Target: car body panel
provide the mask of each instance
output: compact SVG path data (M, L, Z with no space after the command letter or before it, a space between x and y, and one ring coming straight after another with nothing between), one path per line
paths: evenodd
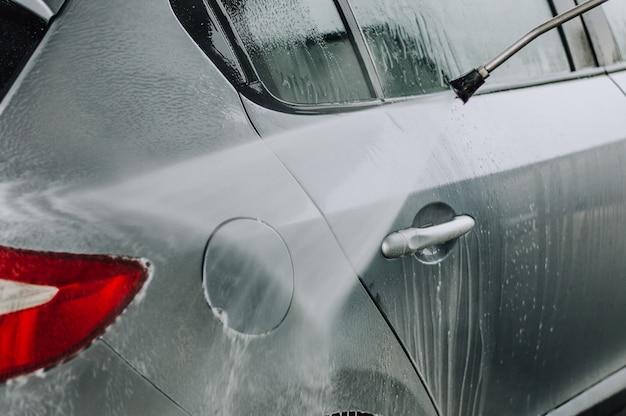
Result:
M622 70L622 71L611 73L609 75L613 81L617 84L622 91L626 94L626 71Z
M330 116L304 129L291 129L297 116L273 113L249 102L245 104L257 129L311 196L328 221L353 266L405 344L444 414L535 414L548 411L626 365L625 342L622 319L626 309L622 300L625 243L622 239L626 206L625 174L623 168L626 133L626 99L606 75L478 96L466 105L444 93L348 115ZM459 240L452 254L436 265L426 265L411 257L389 260L381 256L381 243L388 233L411 226L418 211L432 203L442 203L476 220L475 230Z
M120 357L101 341L97 341L92 346L75 357L70 362L33 376L24 376L10 382L2 388L0 395L0 413L7 415L87 415L96 414L119 415L137 414L159 416L182 416L187 414L124 362Z
M106 384L127 373L147 379L163 398L154 400L154 407L171 399L191 414L310 413L323 414L356 409L377 414L436 414L434 407L403 348L359 282L324 219L310 199L250 125L236 91L186 34L165 0L120 1L69 1L54 22L25 69L0 105L0 128L3 151L0 169L0 234L4 245L38 250L118 255L145 258L153 264L154 275L141 294L97 343L78 357L43 373L56 383L53 389L28 376L25 383L0 385L3 414L57 414L83 414L85 397L76 384L84 370L81 357L97 357L103 342L125 362L123 366L96 367ZM236 333L219 321L208 305L202 286L203 258L207 242L218 226L237 218L249 218L270 225L285 241L294 266L295 288L289 312L277 330L257 336ZM124 399L112 413L105 403L117 397L95 396L89 414L134 414L137 403ZM136 388L129 380L122 392L130 397L142 398L143 383ZM19 397L35 397L27 407ZM46 387L59 394L43 394Z

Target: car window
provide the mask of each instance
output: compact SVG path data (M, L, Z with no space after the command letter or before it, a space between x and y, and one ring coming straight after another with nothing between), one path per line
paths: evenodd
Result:
M254 65L260 80L273 95L280 99L291 103L306 104L343 103L373 99L373 95L345 26L332 0L223 0L223 5Z
M609 1L603 4L602 6L605 12L610 25L622 56L622 60L626 60L626 2L622 0L623 1Z
M44 35L47 24L47 22L29 11L7 0L0 0L0 98L4 95L22 67L35 48L38 43Z
M449 80L472 68L485 63L531 29L553 16L546 0L518 1L514 0L398 0L391 2L383 2L379 0L350 0L351 7L363 31L382 83L386 96L402 96L422 94L447 89ZM499 69L490 82L524 81L534 76L569 70L568 60L557 32L553 31L536 40Z

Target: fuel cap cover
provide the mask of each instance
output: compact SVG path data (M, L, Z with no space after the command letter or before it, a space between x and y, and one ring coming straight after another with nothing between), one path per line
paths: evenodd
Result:
M294 271L289 251L283 239L272 227L258 220L245 218L231 220L219 226L210 238L206 248L203 267L203 285L206 299L215 314L225 326L241 333L258 335L270 332L281 324L288 312L292 301L294 286Z

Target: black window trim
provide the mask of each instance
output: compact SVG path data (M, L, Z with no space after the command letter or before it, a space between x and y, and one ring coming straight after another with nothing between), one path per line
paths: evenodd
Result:
M574 71L577 66L584 62L583 57L579 56L579 48L573 47L572 46L569 41L568 36L572 36L570 31L566 32L564 26L558 26L557 29L559 36L564 47L568 62L570 67L570 71ZM547 0L553 16L556 16L565 10L565 3L571 0ZM576 22L576 30L582 31L583 30L577 23L581 22Z
M213 19L218 30L222 32L231 50L233 51L242 80L243 84L235 82L235 85L242 87L258 80L258 76L250 58L246 50L243 46L243 43L235 30L233 25L225 10L220 2L216 0L202 0L207 8L210 18Z
M212 0L202 0L209 15L209 17L215 25L217 30L223 35L229 48L235 57L235 68L232 69L242 78L239 80L235 80L236 85L248 83L248 75L250 71L250 68L244 69L241 60L237 57L239 52L234 47L236 46L229 40L237 34L232 29L229 21L226 27L215 12L215 8L208 3Z

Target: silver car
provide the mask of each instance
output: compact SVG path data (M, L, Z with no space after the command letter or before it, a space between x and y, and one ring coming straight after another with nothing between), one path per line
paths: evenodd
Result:
M75 0L0 0L0 415L526 415L617 414L626 404L626 1L611 0L541 36L505 62L467 104L455 97L448 84L462 73L490 59L534 26L575 6L575 0Z

